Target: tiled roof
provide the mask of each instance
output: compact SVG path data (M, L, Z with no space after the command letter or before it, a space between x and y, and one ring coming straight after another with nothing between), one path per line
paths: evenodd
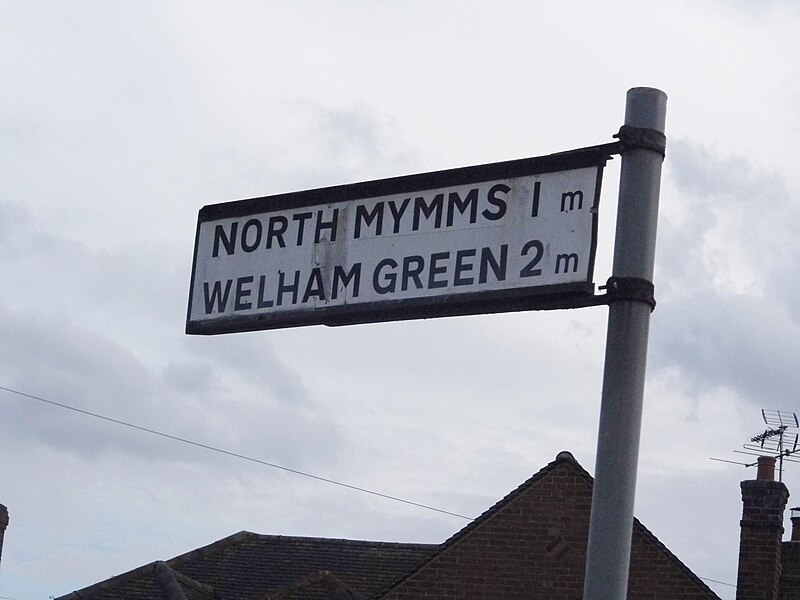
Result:
M162 593L165 600L214 600L216 597L215 591L209 586L196 581L182 574L175 571L164 562L156 562L154 570L154 575L156 580L162 588Z
M216 600L216 595L212 588L175 571L164 562L157 561L131 571L61 597L59 600L79 600L84 599L103 600Z
M286 596L287 600L336 599L368 597L409 570L436 549L435 545L264 535L243 531L165 562L156 562L64 596L57 600L142 600L146 599L181 600L252 600L269 598L271 594L292 592L295 596ZM322 572L331 573L352 596L319 595L328 592L325 584L333 580L316 577Z
M304 578L296 584L268 596L265 600L361 600L364 598L349 588L329 571L321 571Z
M412 568L434 550L436 546L424 544L408 544L321 538L276 536L242 532L215 544L168 561L175 570L212 586L223 600L240 600L262 598L270 593L290 586L312 573L328 570L346 585L365 596L369 596Z

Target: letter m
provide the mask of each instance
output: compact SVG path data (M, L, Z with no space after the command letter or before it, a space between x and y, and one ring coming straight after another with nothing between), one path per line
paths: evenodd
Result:
M473 188L467 193L466 197L462 200L458 192L454 191L449 193L448 198L447 217L446 222L448 227L453 225L456 208L463 216L469 207L470 213L470 224L474 224L477 220L478 198L479 188Z
M576 272L578 268L578 263L579 259L578 254L572 253L570 254L559 254L556 259L555 274L560 273L563 265L563 272L566 273L570 271L570 267L572 267L571 272Z
M562 193L561 202L561 212L565 212L574 210L576 201L577 199L577 208L578 210L582 209L583 201L583 192L580 190L576 190L578 191ZM567 209L567 200L569 204Z
M356 239L361 238L361 225L362 221L366 227L370 227L375 221L375 235L380 236L382 232L384 206L384 202L378 202L373 208L371 212L363 205L359 204L356 209L356 213L354 237Z

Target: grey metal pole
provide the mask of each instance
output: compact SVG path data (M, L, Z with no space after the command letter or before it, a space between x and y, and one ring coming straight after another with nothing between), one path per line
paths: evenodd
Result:
M651 306L639 299L625 297L624 293L610 303L594 485L584 587L584 600L625 600L627 591L646 361ZM618 209L612 278L630 278L652 282L653 276L662 155L645 144L634 144L622 153ZM666 93L652 88L633 88L627 92L625 124L634 133L665 133Z

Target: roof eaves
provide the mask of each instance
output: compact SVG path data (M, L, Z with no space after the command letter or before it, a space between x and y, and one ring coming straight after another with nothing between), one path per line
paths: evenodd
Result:
M249 539L256 534L245 531L241 531L237 533L200 548L195 549L166 561L155 561L97 583L56 598L56 600L76 600L89 599L106 590L117 587L137 577L151 573L155 576L154 571L159 563L164 564L174 570L187 562L201 558L216 552L221 552L235 544ZM176 571L176 576L200 586L204 585ZM197 590L206 593L210 593L201 587ZM210 587L211 593L213 598L214 590Z
M152 572L157 564L157 560L132 570L80 589L54 599L56 600L75 600L91 598L102 592L112 588L117 587L135 578Z

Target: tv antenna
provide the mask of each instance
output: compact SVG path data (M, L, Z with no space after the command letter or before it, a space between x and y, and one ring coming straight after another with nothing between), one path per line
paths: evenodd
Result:
M796 413L772 409L762 409L762 418L768 429L751 437L748 443L743 444L744 450L733 450L737 453L752 456L770 456L777 459L779 481L782 481L782 477L784 462L800 462L800 456L795 456L800 450L798 431L800 424ZM747 463L714 458L710 458L716 461L738 464L748 467L755 466L757 462Z

